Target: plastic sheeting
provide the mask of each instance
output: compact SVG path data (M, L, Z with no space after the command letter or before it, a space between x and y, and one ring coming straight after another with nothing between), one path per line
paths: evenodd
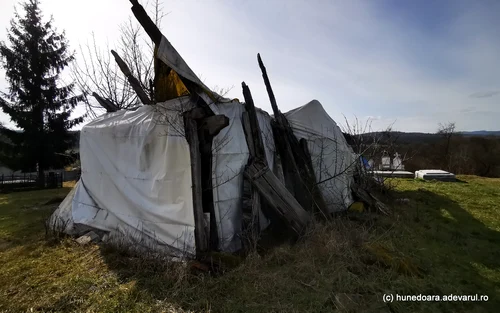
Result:
M243 173L249 157L249 153L241 120L244 107L241 103L235 101L215 104L211 107L215 114L224 114L231 120L230 125L225 128L214 138L212 147L213 155L213 192L215 213L219 235L220 249L224 251L237 251L241 246L241 242L238 236L241 232L242 218ZM274 166L274 141L270 125L271 117L263 111L257 109L257 116L263 136L264 146L268 163L272 170ZM261 211L260 217L261 229L267 227L269 223Z
M79 182L78 182L75 187L71 190L52 215L50 221L49 225L55 229L59 230L65 233L72 234L74 229L74 224L72 214L72 202L74 198Z
M353 181L352 175L357 162L357 158L348 145L342 132L339 127L335 122L327 113L319 101L313 100L305 105L286 113L285 114L295 134L299 139L303 138L307 140L317 181L320 189L331 212L340 211L349 207L353 202L352 195L350 187Z
M157 58L166 64L180 76L196 84L202 88L205 94L200 94L207 103L216 102L215 99L216 95L201 81L176 50L166 37L162 36L162 38L156 54ZM177 81L172 81L174 85L180 83Z
M166 245L187 254L195 253L193 204L192 199L190 157L188 143L179 131L183 129L178 117L179 111L158 111L159 106L143 106L135 111L121 111L105 114L83 127L80 139L80 154L82 169L81 180L77 187L72 203L72 214L73 222L124 235L143 242L154 242L162 246ZM180 100L172 100L164 106L173 108Z
M179 118L180 111L190 106L188 98L181 98L153 106L143 106L135 111L122 111L105 114L82 128L80 140L80 153L82 168L81 180L73 191L74 195L68 195L54 215L67 219L71 219L71 223L88 226L133 238L135 242L153 242L157 245L170 247L188 254L195 254L194 227L189 146L183 135L183 126ZM218 230L220 249L224 251L237 251L241 246L240 234L242 218L243 172L248 160L249 153L241 121L244 105L236 101L226 101L210 105L215 114L225 114L230 120L230 125L223 129L213 140L212 178L215 215ZM340 210L352 204L350 189L352 174L350 167L356 160L337 125L327 114L318 101L313 101L286 114L296 135L307 139L318 181L326 180L319 185L332 212ZM274 139L270 123L271 118L265 111L257 110L257 115L262 134L267 161L272 170L278 169L275 154ZM267 228L269 221L260 213L261 229Z

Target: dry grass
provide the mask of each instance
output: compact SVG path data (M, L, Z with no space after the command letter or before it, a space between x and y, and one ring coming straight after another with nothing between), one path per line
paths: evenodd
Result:
M76 185L76 181L69 181L67 182L63 182L63 187L66 188L72 188Z
M188 270L188 266L170 263L156 258L149 259L99 246L79 246L68 238L55 245L44 240L44 219L54 209L54 205L43 206L50 199L64 195L70 189L14 193L0 196L0 311L19 312L241 312L496 312L500 291L500 257L498 247L500 243L500 180L462 177L468 183L446 183L399 180L395 192L397 197L410 198L410 203L394 207L392 216L383 216L366 213L351 213L327 225L317 225L295 246L283 245L261 256L253 254L238 266L217 277ZM384 304L381 297L385 293L414 294L487 294L490 299L488 303L445 303L413 302Z

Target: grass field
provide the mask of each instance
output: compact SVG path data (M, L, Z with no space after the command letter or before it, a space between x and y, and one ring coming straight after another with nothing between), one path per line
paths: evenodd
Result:
M144 259L96 245L80 246L68 238L57 243L45 239L44 220L57 205L47 203L52 199L64 196L70 189L35 191L0 195L0 312L234 312L497 312L500 305L500 180L466 176L461 178L464 182L450 183L396 180L395 198L408 198L410 203L394 204L390 217L366 213L354 213L339 218L329 225L317 225L296 245L279 247L262 256L254 255L220 276L193 273L184 266ZM489 295L488 302L396 302L384 304L382 294Z

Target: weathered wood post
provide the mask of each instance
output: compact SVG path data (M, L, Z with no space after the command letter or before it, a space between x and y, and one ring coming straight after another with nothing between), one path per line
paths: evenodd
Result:
M242 86L245 99L245 107L248 113L248 121L243 125L247 125L245 131L248 145L255 155L246 166L244 174L245 178L249 180L255 189L267 202L270 208L274 210L289 227L298 234L301 234L307 225L310 219L309 215L279 180L269 168L265 157L265 153L261 136L261 131L258 122L254 104L248 87L243 81ZM258 215L258 208L253 206L252 216ZM259 196L257 201L261 201Z
M320 212L324 219L330 219L331 217L329 213L323 196L316 185L316 180L314 172L309 165L311 162L307 152L303 150L297 138L294 134L284 114L281 113L278 107L274 93L268 76L267 72L259 53L258 56L258 61L274 114L274 123L272 123L272 127L278 152L281 158L286 185L288 190L292 192L302 206L307 210Z

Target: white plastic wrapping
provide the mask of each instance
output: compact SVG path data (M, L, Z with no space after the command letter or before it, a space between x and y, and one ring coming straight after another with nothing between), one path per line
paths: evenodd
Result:
M60 205L54 215L68 221L67 227L71 228L73 224L84 225L111 232L111 236L122 235L136 242L146 242L169 247L186 255L195 254L193 201L189 147L184 135L178 107L189 107L188 98L182 98L151 106L143 106L135 111L121 111L105 114L83 127L80 137L81 179L77 186ZM249 153L241 121L244 105L236 101L226 101L210 105L215 114L224 114L231 122L213 140L212 178L214 207L221 250L231 252L238 250L241 246L240 234L242 221L243 172L248 160ZM286 114L297 137L307 139L320 188L332 212L340 210L352 203L350 187L355 156L347 144L338 126L328 115L318 101L313 101ZM267 161L272 171L275 166L275 148L270 116L262 110L257 110L257 115L262 134ZM261 212L261 229L267 228L269 222Z
M331 117L327 113L319 101L314 100L303 106L288 112L285 114L293 129L294 133L299 139L303 138L307 140L316 177L320 189L331 212L340 211L345 209L352 204L353 201L350 187L353 180L353 172L357 158L347 143L339 127Z
M241 242L238 236L241 231L242 217L243 173L249 157L249 152L241 121L244 105L236 101L216 104L212 109L218 114L223 114L230 119L230 125L225 128L214 138L212 146L213 156L213 192L215 213L219 235L220 248L224 251L237 251L241 246ZM268 163L272 170L274 162L274 142L270 125L270 116L261 110L257 110L259 125L263 133L264 146ZM261 213L260 218L262 229L268 226L268 220Z
M116 231L141 241L153 241L160 245L170 246L189 254L195 252L194 235L194 222L191 183L190 155L188 143L179 131L178 112L172 111L159 113L158 107L143 106L135 111L120 111L103 115L85 126L82 130L80 140L80 154L82 169L81 181L78 186L72 204L72 215L74 223L78 223L108 231Z

